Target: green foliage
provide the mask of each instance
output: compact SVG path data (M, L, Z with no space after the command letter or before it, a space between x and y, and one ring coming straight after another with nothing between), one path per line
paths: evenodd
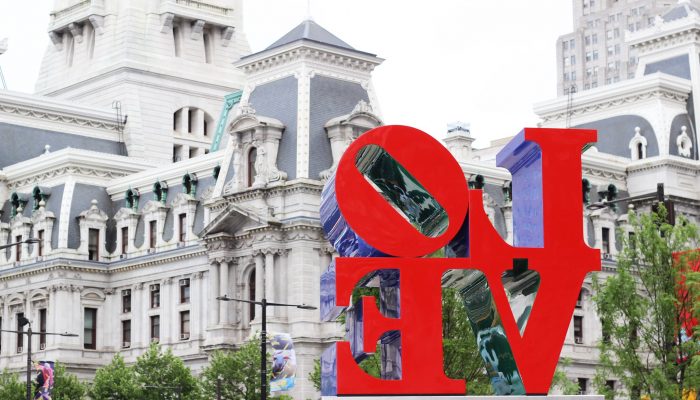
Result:
M680 344L680 327L685 315L697 305L696 297L687 294L682 296L679 283L686 272L689 260L684 258L679 262L674 261L674 254L697 248L698 228L681 217L675 227L666 223L666 213L663 209L657 214L642 215L628 214L633 235L622 235L623 249L618 261L617 273L603 282L594 279L594 299L604 332L608 333L610 339L600 342L600 363L595 382L609 400L615 394L605 387L605 380L613 376L620 379L628 397L637 399L644 394L654 399L681 399L683 390L694 385L700 372L698 365L698 347L696 339Z
M7 400L25 400L26 391L26 387L25 383L20 381L17 375L8 371L3 371L0 375L0 399Z
M569 379L563 369L569 366L571 362L569 359L563 359L560 366L555 372L551 384L550 389L550 393L556 390L560 391L564 395L575 395L579 394L580 389L577 382L575 382Z
M467 394L474 395L480 395L493 394L492 390L483 361L480 355L476 340L463 303L456 290L449 288L443 288L442 310L443 314L443 348L444 366L447 377L466 380Z
M63 365L57 362L55 365L54 376L54 388L52 394L52 400L80 400L85 398L87 390L85 385L79 381L75 375L68 373Z
M256 338L247 342L237 350L233 352L216 351L213 355L210 363L204 370L202 374L202 386L204 397L208 399L216 398L217 388L217 379L220 379L221 400L254 400L260 398L260 339Z
M199 387L190 370L186 367L181 359L173 355L170 349L163 352L158 344L152 343L147 351L138 358L134 366L137 384L146 389L138 400L182 400L199 399Z
M142 390L137 381L137 378L133 368L126 366L122 357L118 353L109 365L97 370L95 376L93 383L89 391L91 399L103 399L124 400L138 399L142 397Z
M313 368L312 372L309 373L308 378L312 384L313 384L315 389L320 392L321 390L321 368L320 359L315 359Z

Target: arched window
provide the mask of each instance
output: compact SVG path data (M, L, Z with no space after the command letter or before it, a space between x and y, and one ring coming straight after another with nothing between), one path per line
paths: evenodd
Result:
M138 203L140 195L139 194L138 190L129 188L126 192L125 199L125 207L130 209L134 209L138 208Z
M37 185L33 190L32 192L33 204L33 209L35 210L39 209L39 205L43 198L41 190Z
M247 186L250 187L252 186L255 180L256 172L255 168L255 164L257 157L257 149L254 147L249 150L248 157L247 169L248 175L248 182Z
M173 130L182 135L199 135L207 137L212 136L213 131L215 128L215 120L205 111L196 107L183 107L173 113Z
M221 167L222 166L218 165L214 167L212 174L214 178L214 179L218 179L219 174L220 174Z
M249 274L248 283L249 291L248 296L248 300L255 301L256 295L256 276L254 268ZM255 304L249 303L249 315L251 322L255 317Z
M635 127L635 134L631 140L630 139L629 148L631 152L631 156L632 160L641 160L646 158L647 141L645 137L641 135L641 130L639 127Z
M644 153L643 144L641 143L637 143L637 159L643 159L644 157Z

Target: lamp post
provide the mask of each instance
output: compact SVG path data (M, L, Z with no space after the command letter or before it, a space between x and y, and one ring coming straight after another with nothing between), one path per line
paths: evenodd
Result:
M31 389L31 376L32 370L31 366L32 362L31 355L32 357L32 336L36 334L45 335L53 335L67 337L78 337L78 334L70 333L61 333L45 332L41 331L36 333L32 331L31 322L25 317L20 317L18 321L20 330L10 330L0 329L0 332L6 332L27 335L27 364L26 377L27 381L26 386L26 400L32 400ZM20 329L27 325L28 325L26 332ZM4 247L0 247L1 250Z
M316 310L317 308L313 306L302 304L292 304L269 302L263 297L260 301L256 301L230 298L226 295L215 298L220 301L233 301L259 305L262 307L261 323L261 373L261 400L267 400L267 375L266 352L266 313L267 307L294 307L306 310Z

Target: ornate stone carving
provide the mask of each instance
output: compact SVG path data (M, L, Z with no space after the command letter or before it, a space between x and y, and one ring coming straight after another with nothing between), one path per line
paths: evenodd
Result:
M681 134L677 137L676 142L678 154L683 157L689 158L692 157L692 152L691 152L693 145L692 141L688 135L686 126L681 126Z

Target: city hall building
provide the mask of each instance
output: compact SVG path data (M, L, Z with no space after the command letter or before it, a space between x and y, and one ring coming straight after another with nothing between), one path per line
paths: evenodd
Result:
M49 28L49 41L34 95L0 90L0 205L0 244L19 243L0 252L0 323L3 329L17 329L20 316L30 318L34 331L77 333L78 337L34 336L35 359L58 360L86 380L118 352L132 363L154 340L169 348L197 373L206 365L212 350L236 347L261 329L260 309L241 303L217 301L218 296L319 306L319 277L336 254L324 237L319 221L320 192L348 145L361 134L383 123L371 81L373 69L384 61L375 54L356 49L310 19L302 22L266 49L252 54L242 29L241 0L56 0ZM683 1L660 14L651 28L624 33L626 42L638 55L635 77L535 105L544 127L582 127L598 129L600 140L583 154L584 193L591 201L652 194L661 181L679 213L697 223L700 197L696 121L700 105L692 96L700 91L700 13L691 3ZM444 140L474 188L482 188L484 206L497 231L511 243L513 238L509 172L495 166L495 154L508 140L495 141L487 149L472 148L473 138L466 124L451 124ZM340 324L320 322L318 312L292 308L270 308L267 315L268 331L291 333L298 356L298 385L291 394L302 400L319 395L307 378L324 347L345 334ZM573 361L566 373L590 393L602 328L590 300L591 284L586 280L562 354ZM614 273L619 246L615 229L626 227L626 202L616 207L587 207L583 237L602 252L604 273ZM21 370L25 365L27 346L24 336L5 333L0 336L0 369ZM643 211L652 200L629 202Z

